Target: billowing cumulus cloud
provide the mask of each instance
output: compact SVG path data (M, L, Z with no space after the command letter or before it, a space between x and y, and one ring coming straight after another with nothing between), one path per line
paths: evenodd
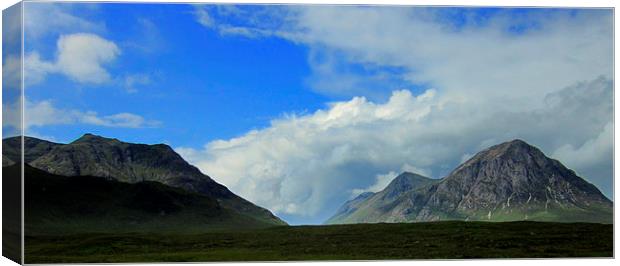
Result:
M104 66L109 63L115 60L120 53L120 50L116 44L97 35L88 33L75 33L77 34L61 35L58 40L57 45L56 58L52 61L43 60L39 54L35 51L28 54L25 59L25 77L28 83L37 83L43 80L47 74L54 73L60 73L77 82L95 84L100 84L109 81L111 77L109 73Z
M382 189L397 174L403 171L411 171L437 178L443 177L460 163L463 158L491 145L514 138L522 138L539 147L550 156L566 159L565 163L609 193L611 181L604 173L612 167L610 153L582 152L578 163L571 159L579 146L581 150L611 151L611 134L603 134L610 129L612 102L612 87L609 79L600 78L577 84L549 94L541 107L526 111L506 111L490 112L488 108L454 100L446 100L432 88L417 96L406 90L395 91L386 103L376 103L361 97L331 104L326 108L307 115L288 115L273 121L269 127L253 131L234 139L213 141L200 150L177 148L179 153L202 170L244 197L281 214L324 217L352 194ZM591 167L603 163L604 167L594 167L602 172L592 171Z
M328 109L318 111L311 115L300 116L291 115L272 121L271 127L262 130L254 131L236 139L215 141L208 144L203 152L184 148L176 149L183 155L207 173L217 178L230 188L253 201L280 213L303 214L311 215L319 212L329 197L342 198L337 195L345 192L347 198L354 187L349 187L354 182L365 179L367 184L374 181L376 170L399 169L403 162L394 158L407 157L411 150L398 148L403 140L400 136L404 129L399 124L406 121L410 123L423 120L430 110L435 93L432 89L421 95L415 96L406 91L395 91L389 102L384 104L375 104L360 96L349 101L333 103ZM431 165L427 160L413 160L408 163L420 167Z
M306 217L305 221L319 222L331 215L338 206L352 194L376 190L389 182L388 176L402 172L406 166L435 178L442 177L464 160L486 147L515 138L520 138L542 149L547 155L560 159L608 195L612 194L613 77L613 14L608 10L531 10L527 12L500 10L483 17L469 10L386 7L322 6L282 6L277 8L261 7L226 9L196 7L208 17L203 25L224 35L226 28L238 28L238 36L280 38L308 47L308 64L312 71L307 80L313 90L322 94L349 98L307 115L289 114L273 121L270 127L252 131L235 139L211 141L201 150L178 148L182 155L239 194L288 218ZM453 15L460 17L457 24L449 17ZM224 21L225 17L243 18Z

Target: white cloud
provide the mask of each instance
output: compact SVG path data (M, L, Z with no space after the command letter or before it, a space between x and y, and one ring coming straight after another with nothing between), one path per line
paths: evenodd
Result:
M134 49L132 52L144 53L146 57L151 55L160 53L168 47L168 40L166 40L160 31L160 26L155 23L154 20L140 17L129 27L128 26L127 31L133 38L124 40L119 44L126 50Z
M196 6L195 9L195 15L198 22L199 23L204 26L210 28L215 27L215 22L211 16L210 16L208 10L201 6Z
M58 71L54 63L49 62L42 60L38 52L35 51L26 55L24 59L24 65L26 85L32 84L36 84L42 82L46 77L48 73L53 73Z
M13 131L18 132L22 130L21 123L21 106L19 101L12 104L8 102L2 102L2 123L3 129L6 127L12 127Z
M333 103L328 109L318 111L313 114L302 116L292 115L273 121L271 127L261 130L253 131L241 137L226 141L220 140L209 143L202 152L186 148L176 149L180 154L207 173L250 200L280 213L313 214L319 211L331 195L339 195L343 191L354 189L340 179L356 182L365 179L369 182L373 182L376 168L397 169L403 162L395 158L405 156L408 151L396 149L401 140L398 136L403 130L393 122L400 121L414 122L421 119L428 110L427 106L433 95L432 91L416 97L407 91L397 91L388 103L382 105L369 102L364 98L355 98L350 101ZM382 125L382 131L372 130L376 125ZM407 161L411 165L417 164L413 161ZM373 170L366 174L365 170Z
M160 126L161 123L158 121L148 121L141 116L135 114L129 113L121 113L110 115L100 116L96 113L91 111L92 112L80 113L76 113L76 120L80 123L96 125L100 126L113 127L135 128L150 127L155 127Z
M401 77L415 84L429 83L442 91L474 101L476 97L491 98L535 98L549 91L601 75L611 76L612 62L610 55L612 48L612 12L582 12L572 15L568 12L534 12L523 19L529 22L539 23L541 27L522 34L511 34L505 29L520 22L507 12L490 17L488 24L484 26L466 24L462 29L456 29L441 21L441 17L432 10L408 10L404 8L383 8L329 7L300 8L296 21L298 30L291 34L293 40L315 47L326 47L344 54L343 59L347 62L402 67L407 70Z
M375 183L365 188L361 189L355 189L351 190L351 199L365 192L378 192L386 188L389 184L393 180L399 175L404 172L408 172L418 174L424 176L430 176L428 171L411 165L406 163L401 166L400 171L391 171L387 173L383 174L379 174L375 176Z
M79 33L80 34L64 35L59 38L57 45L58 51L58 57L56 63L63 73L75 80L80 82L91 83L101 83L109 80L110 76L108 72L103 68L103 65L112 61L120 54L119 48L112 42L93 34Z
M52 73L60 73L75 81L83 83L100 84L110 80L110 74L103 66L115 60L120 53L118 46L113 42L102 38L97 35L88 33L77 33L68 35L61 35L57 42L56 61L46 61L41 59L39 54L35 51L28 54L25 59L26 79L28 83L37 83L44 79L47 74Z
M362 94L368 95L368 83L380 77L373 76L369 78L367 72L361 75L342 70L338 66L344 64L360 64L364 66L393 67L402 68L402 73L385 74L394 79L401 79L412 84L429 84L456 97L471 101L485 101L492 97L498 99L517 99L527 103L557 88L564 87L582 80L588 80L600 75L612 76L612 14L609 10L551 11L542 9L516 15L508 11L501 11L484 18L485 22L479 22L472 11L463 10L464 25L455 27L445 16L450 9L429 8L332 6L253 6L246 11L243 6L236 8L242 11L227 13L217 8L196 7L199 12L209 17L209 26L216 29L221 25L238 28L237 32L244 36L245 32L260 33L252 36L276 36L310 47L309 63L314 73L309 82L320 93L354 96ZM537 25L516 34L508 30L523 25ZM376 90L380 90L385 94L399 87L383 86L371 86ZM315 57L317 52L330 60L317 62Z
M380 174L376 175L375 180L376 180L374 184L366 188L362 189L355 189L351 190L351 199L356 197L361 194L365 192L377 192L383 190L395 177L399 175L399 173L392 171L389 172L384 174Z
M83 111L72 109L64 109L54 106L53 102L48 100L36 102L25 101L24 112L24 129L30 130L31 128L52 125L75 124L85 124L108 127L136 128L153 127L161 126L161 122L153 120L148 120L139 115L130 113L120 113L109 115L100 115L96 112L92 111ZM3 104L3 126L10 126L14 128L20 128L21 122L21 117L19 114L19 108L20 104L19 101L11 104L7 103Z
M20 57L16 55L12 55L8 54L10 55L5 56L2 68L2 73L3 81L2 79L4 89L20 90L21 86L22 68Z
M100 32L105 31L105 25L101 23L91 21L72 14L76 12L72 8L76 6L66 3L26 2L24 6L24 27L26 40L32 40L44 37L48 35L60 33L71 33L87 31L90 32Z
M135 93L138 91L137 87L151 84L152 80L151 81L151 76L147 74L133 74L125 76L124 81L124 86L127 92L130 93Z
M395 91L386 103L377 103L358 96L348 101L331 103L327 108L308 115L288 115L273 121L269 127L252 131L238 138L209 142L202 151L184 147L176 149L183 157L240 195L279 214L326 218L353 193L381 190L399 172L410 171L437 178L445 176L461 162L464 154L471 154L480 151L482 145L493 144L519 137L539 147L549 155L563 153L565 143L587 147L594 147L593 151L611 147L611 137L606 134L600 136L610 125L612 104L611 100L612 88L610 79L600 78L549 93L541 107L525 111L520 110L489 112L488 106L478 106L455 100L446 100L433 89L416 96L405 90ZM609 176L598 176L588 171L588 165L576 164L567 159L566 166L576 169L587 179L601 186L610 184ZM593 164L612 160L606 153L582 163Z
M203 150L179 149L181 153L203 170L245 197L280 214L327 218L349 196L348 192L358 188L375 189L387 180L382 174L401 169L406 164L425 170L432 177L443 177L458 164L483 148L514 138L521 138L541 148L546 154L556 156L608 195L612 195L613 162L610 151L613 105L613 14L610 10L558 10L536 9L516 14L508 10L501 10L482 18L477 18L474 10L462 10L463 25L452 24L445 14L452 9L428 8L334 6L253 6L247 9L242 6L229 13L216 8L202 8L208 19L204 25L221 33L249 37L279 37L309 48L308 62L312 72L307 81L315 91L326 95L349 96L352 100L334 103L309 115L290 115L274 121L270 127L253 131L235 139L212 141ZM430 88L415 96L402 88ZM391 95L386 103L382 94Z
M594 138L588 140L584 143L577 147L573 146L573 144L565 144L554 151L553 156L561 161L578 169L583 169L608 160L613 157L613 124L611 121L605 125L602 132Z
M194 15L198 23L207 28L215 30L222 35L235 35L250 38L255 38L269 36L276 36L280 34L279 27L284 26L279 22L283 13L274 13L274 11L285 11L285 10L274 6L268 9L256 9L249 11L243 8L233 5L227 5L194 5ZM219 19L223 17L234 18L225 22ZM271 23L276 22L276 24Z

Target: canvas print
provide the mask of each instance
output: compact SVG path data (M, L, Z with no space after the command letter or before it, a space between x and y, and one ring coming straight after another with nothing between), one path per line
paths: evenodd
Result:
M3 255L19 263L89 263L444 259L613 257L613 92L613 8L505 8L384 5L314 5L21 2L3 11L2 111Z

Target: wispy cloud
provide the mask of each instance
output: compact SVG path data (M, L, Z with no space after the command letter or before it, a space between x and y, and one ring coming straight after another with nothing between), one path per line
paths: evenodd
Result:
M70 3L31 2L26 2L24 6L24 21L25 37L27 37L27 42L51 35L63 33L91 32L98 33L106 31L105 23L95 22L75 15L74 5ZM89 5L91 9L95 5Z
M120 45L128 49L132 48L132 51L148 54L150 55L159 53L168 46L168 41L162 34L160 30L161 26L156 24L156 20L150 19L146 17L141 17L136 19L132 26L127 30L131 33L132 39L124 40Z
M128 93L134 93L138 92L138 87L151 84L152 80L151 76L147 74L140 73L138 74L134 74L126 75L124 78L123 85Z
M284 25L282 22L283 17L286 13L287 9L271 6L268 8L253 8L247 11L247 7L243 7L232 5L201 5L194 5L194 14L197 22L205 27L216 31L222 35L239 36L250 38L257 38L271 36L278 36L281 34L286 35L282 28Z
M455 95L465 93L472 96L506 98L506 92L518 91L518 97L538 97L542 93L601 75L611 76L612 24L612 14L607 10L563 10L533 9L515 14L514 10L500 10L483 18L476 17L476 9L384 7L326 6L240 6L238 11L230 13L223 12L217 7L197 6L197 12L209 17L209 27L221 30L218 25L227 25L245 29L236 31L242 36L247 32L261 33L257 36L282 38L310 47L309 63L314 73L309 81L318 92L329 94L344 94L350 96L368 93L368 73L355 74L339 66L346 64L379 67L395 67L403 70L391 75L391 79L403 79L412 85L431 86L443 91L451 91ZM388 95L395 87L371 87ZM457 12L462 21L456 25L449 16ZM315 61L317 53L330 60L324 61ZM338 76L344 77L339 82Z
M101 115L93 111L82 111L74 109L65 109L56 107L52 101L47 100L37 102L25 101L24 110L24 129L30 130L34 127L39 127L53 125L84 124L107 127L132 128L159 127L163 123L155 120L148 120L139 115L125 112L107 115ZM3 103L3 125L15 128L21 128L21 117L19 116L20 102L11 103Z

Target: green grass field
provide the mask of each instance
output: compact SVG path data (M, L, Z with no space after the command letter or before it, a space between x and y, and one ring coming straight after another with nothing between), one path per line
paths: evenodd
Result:
M59 236L25 236L25 263L80 262L141 262L256 261L307 260L367 260L390 259L453 259L476 258L534 258L557 257L613 257L613 226L609 224L526 222L488 223L484 222L435 222L407 224L369 224L314 226L287 226L241 231L216 231L197 234L128 233L118 234L86 234Z

